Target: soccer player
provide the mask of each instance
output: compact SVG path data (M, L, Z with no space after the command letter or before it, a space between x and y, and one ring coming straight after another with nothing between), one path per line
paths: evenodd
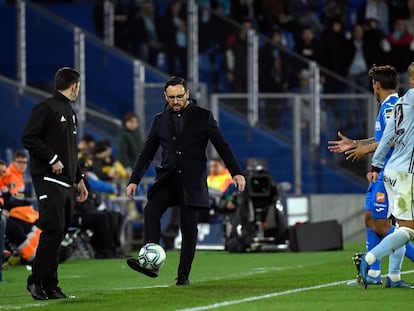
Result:
M360 267L360 272L364 287L367 288L369 266L378 260L397 251L407 243L414 238L413 176L414 170L413 164L414 142L414 62L408 68L408 75L410 88L403 97L398 100L392 114L392 121L387 124L380 142L373 156L371 170L367 175L367 179L371 182L375 183L379 180L381 169L383 171L385 187L389 198L389 207L399 226L392 233L388 235L375 247L362 257ZM414 286L406 283L395 275L391 275L387 278L386 287L395 287L414 288ZM387 156L394 143L394 149L387 163Z
M372 83L374 94L377 100L381 105L376 121L374 137L362 140L352 140L343 135L339 132L340 141L328 141L330 151L338 153L345 152L347 160L358 161L367 154L375 151L383 134L386 125L390 117L395 104L398 99L398 95L396 89L398 80L396 70L390 66L374 66L369 70L369 75L372 79ZM367 190L365 208L366 244L367 252L379 243L381 239L394 231L395 227L392 225L388 208L388 202L383 179L383 172L381 172L377 183L371 183ZM367 284L382 284L380 264L380 261L376 261L371 267L367 276ZM393 279L399 279L400 269L399 265L401 253L395 253L390 259L389 273L397 276ZM410 243L407 254L410 258L414 258L414 248ZM358 264L360 259L357 254L354 260ZM402 248L399 252L403 252Z

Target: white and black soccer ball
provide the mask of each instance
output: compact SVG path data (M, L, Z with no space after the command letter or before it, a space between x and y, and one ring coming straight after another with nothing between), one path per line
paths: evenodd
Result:
M146 243L139 251L138 256L138 260L140 264L143 268L151 271L160 269L164 264L166 260L166 254L163 248L159 244L153 243Z

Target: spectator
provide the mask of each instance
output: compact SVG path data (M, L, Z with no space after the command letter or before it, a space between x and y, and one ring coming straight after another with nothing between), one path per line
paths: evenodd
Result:
M139 126L140 124L138 115L133 112L129 112L124 115L123 124L122 128L119 134L118 141L118 145L119 149L118 154L118 159L128 172L132 170L137 156L142 149L143 145L143 142Z
M407 0L406 7L407 11L406 12L407 16L406 23L407 27L407 31L412 35L414 35L414 0Z
M364 29L362 25L358 24L354 26L352 38L350 41L350 57L351 61L350 65L348 69L348 79L354 82L355 84L368 90L370 85L370 81L367 76L368 68L369 65L366 56L366 50L368 47L365 42L364 33ZM361 115L366 115L365 113Z
M0 159L0 257L0 277L1 275L1 271L3 262L2 261L4 255L5 247L4 241L6 225L6 217L3 213L3 210L4 200L2 196L2 191L1 178L6 172L7 167L7 163L4 160ZM2 281L1 277L0 279L0 283Z
M321 83L324 93L328 94L344 92L347 90L347 84L340 78L344 79L347 75L350 62L350 44L345 35L342 22L339 20L333 20L328 22L327 28L322 32L319 44L318 55L318 63L335 74L340 77L329 74L329 76L325 75L323 70L321 73ZM335 123L331 126L338 128L347 128L348 125L347 118L348 107L342 102L336 99L326 99L323 104L326 106L322 109L326 114L325 120L331 120Z
M155 67L157 64L157 56L162 50L163 46L160 40L160 36L159 29L160 25L157 17L154 3L149 0L144 0L139 2L138 3L138 7L134 6L130 6L129 10L128 19L129 39L131 46L131 51L133 55Z
M85 184L89 192L87 200L76 205L74 214L71 225L79 227L83 229L89 229L93 231L91 241L95 254L95 258L115 258L122 257L120 237L123 223L123 216L118 212L111 212L101 208L103 204L101 194L106 193L116 194L118 189L109 183L100 180L90 171L93 165L93 158L89 155L85 155L79 159L79 161L82 172L84 175Z
M126 51L128 48L128 37L127 18L126 9L124 5L122 0L112 0L114 8L114 45ZM104 1L100 0L95 0L93 10L93 16L95 31L100 38L104 38L105 31L104 18L105 13L104 10Z
M386 64L384 52L381 47L382 41L384 37L384 33L378 28L378 21L374 19L368 19L364 24L364 51L366 60L368 67L372 67L374 65L382 65Z
M364 90L355 90L351 87L351 92L355 93L366 92L370 89L370 79L367 75L368 69L368 64L366 56L367 46L364 35L364 27L358 24L354 26L352 38L350 40L350 58L351 62L348 71L348 80L353 82L357 86L362 88ZM360 100L351 100L347 106L348 110L346 117L347 126L349 129L353 129L358 136L365 132L366 127L366 123L365 119L368 114L367 108L364 100Z
M282 45L282 35L280 29L274 29L268 42L260 49L259 54L260 73L259 80L259 91L265 93L273 93L286 92L288 88L288 81L287 60L283 50L279 49ZM281 112L283 108L284 99L266 99L265 104L265 111L264 115L266 124L273 128L279 127L280 123Z
M388 6L385 0L368 0L360 7L357 18L357 23L364 24L366 20L373 19L378 21L378 25L380 30L386 35L389 31L389 11Z
M323 11L324 12L324 16L323 18L327 20L337 19L341 21L344 25L346 25L348 20L349 5L349 1L347 0L325 0Z
M260 1L257 1L257 9L256 18L258 26L259 32L267 34L273 25L277 24L283 29L291 29L292 25L292 16L288 15L287 10L287 1L281 0L264 0Z
M295 52L305 58L311 61L317 61L318 59L319 40L315 36L315 34L311 27L304 27L301 32L301 36L297 40L295 47ZM297 70L291 86L294 89L299 88L299 91L305 94L311 92L312 84L311 86L312 71L309 63L302 60L298 60L294 59L295 66L291 66ZM313 118L310 100L303 97L301 106L302 112L301 116L303 128L307 128L311 124L310 119ZM324 112L321 116L325 116Z
M227 40L226 58L227 76L232 92L247 92L247 33L253 27L253 23L250 19L245 19L237 35L231 35Z
M17 151L13 154L12 161L6 171L6 175L2 177L3 183L6 188L5 190L9 192L12 195L20 199L24 199L26 197L25 190L25 184L24 175L26 171L28 163L27 155L23 152Z
M328 22L326 29L322 32L318 51L318 63L342 77L346 77L348 70L349 62L349 44L345 37L344 26L340 20L335 19ZM341 82L336 79L331 78L329 79L324 79L324 91L327 93L335 93L340 91L345 87Z
M256 2L258 1L250 0L234 0L232 1L231 2L231 12L230 14L232 19L233 19L240 23L244 21L243 20L247 19L254 20L256 19Z
M24 200L25 196L24 192L25 188L24 174L27 168L27 157L25 153L18 151L14 153L12 162L2 176L0 174L0 186L2 190L3 206L2 215L6 220L5 235L10 243L15 246L22 262L26 264L31 264L36 255L36 249L38 245L41 231L36 224L39 218L39 214L28 201ZM13 264L16 262L7 262L5 267ZM1 173L5 171L0 168Z
M296 40L296 44L294 50L298 54L307 59L315 62L318 58L317 52L318 53L319 42L316 38L312 28L308 27L304 27L301 32L301 36ZM296 67L298 69L297 78L300 88L303 93L309 92L309 79L310 75L309 64L306 62L300 61Z
M166 45L169 71L171 75L181 75L186 76L187 70L187 39L186 8L184 3L179 0L171 0L167 13L165 17L165 28L166 30L163 41Z
M128 174L121 162L115 158L112 154L112 148L110 142L107 140L102 140L97 142L95 147L94 154L92 169L93 172L100 180L111 183L115 188L123 187L123 182L125 182ZM135 211L135 207L132 209L127 208L127 211L124 211L122 204L121 205L119 201L113 200L119 195L115 194L109 194L104 197L104 199L106 206L109 211L123 212L128 212ZM134 217L136 216L134 212Z
M401 19L397 19L394 23L392 32L388 33L383 41L383 49L386 53L389 63L395 67L398 73L399 77L399 85L400 91L406 91L408 88L408 77L406 73L406 69L411 62L413 54L414 48L414 36L410 34L407 30L406 24L405 20Z
M317 14L318 9L315 0L288 0L288 12L296 23L296 28L300 29L303 27L310 27L315 33L320 34L323 29L322 25Z
M95 139L92 135L88 134L84 134L78 144L78 151L79 155L86 154L92 154L94 150L95 146Z
M117 159L112 156L112 146L108 140L101 140L96 142L94 151L93 170L96 175L101 179L105 181L109 181L115 183L121 179L125 179L128 176L123 165Z

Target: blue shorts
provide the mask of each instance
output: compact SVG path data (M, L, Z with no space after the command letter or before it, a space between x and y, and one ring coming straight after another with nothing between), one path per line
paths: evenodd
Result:
M366 195L366 200L364 210L371 211L371 214L374 219L386 219L390 216L388 206L388 198L383 179L379 179L374 183L370 183Z

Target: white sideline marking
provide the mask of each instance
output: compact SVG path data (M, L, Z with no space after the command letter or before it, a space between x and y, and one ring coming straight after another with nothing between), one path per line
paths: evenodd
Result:
M344 280L346 281L341 281L323 284L309 287L299 288L278 292L257 296L247 297L242 299L225 301L218 303L208 305L189 308L175 310L177 311L195 311L206 310L238 304L270 298L285 295L297 293L322 288L335 286L343 284L351 280ZM413 273L414 270L410 270L406 271L400 273L405 274Z
M17 310L25 308L36 307L42 307L47 305L47 303L29 303L31 304L27 304L15 306L10 305L2 306L0 304L0 310Z
M192 311L207 310L215 308L238 304L248 302L284 295L306 291L316 289L344 284L347 281L340 281L338 282L328 283L310 287L300 288L278 292L257 296L248 297L243 299L226 301L209 305L201 306L190 308L180 309L176 311Z

